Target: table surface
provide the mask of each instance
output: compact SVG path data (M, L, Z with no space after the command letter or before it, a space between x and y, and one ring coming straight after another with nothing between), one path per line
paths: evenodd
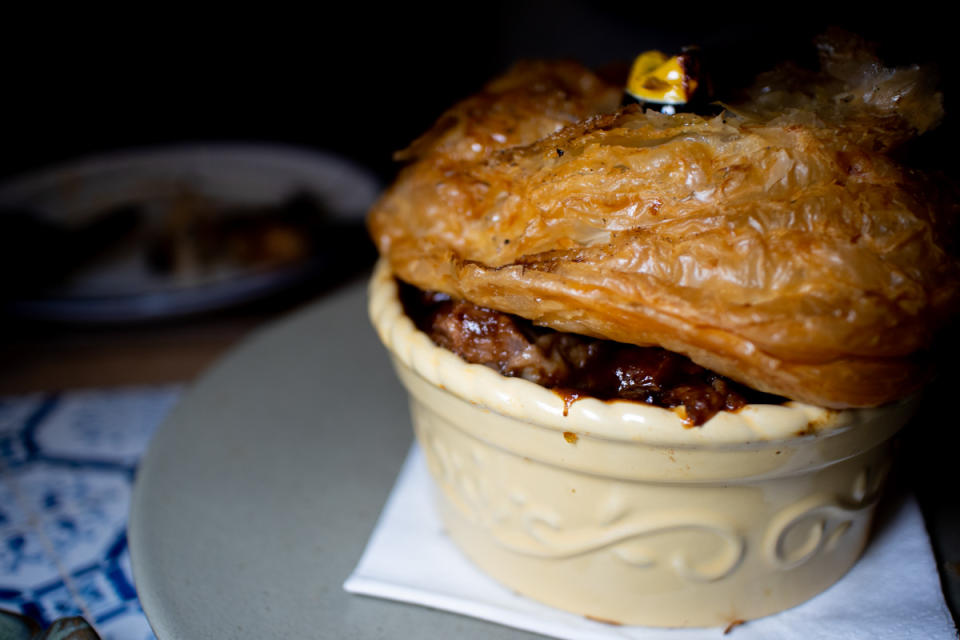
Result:
M345 286L360 287L365 274L354 272L312 288L262 303L228 311L161 323L108 327L83 327L38 323L0 316L0 396L40 391L180 382L190 383L219 358L257 329L324 297L333 295ZM960 500L950 488L954 486L952 447L920 447L919 443L928 441L931 430L953 427L934 411L929 410L920 416L902 438L903 454L898 476L916 491L931 532L947 600L955 617L960 608ZM403 605L384 605L403 617Z

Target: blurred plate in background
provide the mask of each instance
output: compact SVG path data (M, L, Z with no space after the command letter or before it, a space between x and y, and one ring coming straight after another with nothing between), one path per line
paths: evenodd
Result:
M0 185L0 235L4 308L16 314L52 320L93 323L122 322L178 316L221 308L254 300L322 274L344 256L344 233L356 242L366 211L380 191L374 176L340 157L291 147L236 144L182 146L108 154L37 172Z

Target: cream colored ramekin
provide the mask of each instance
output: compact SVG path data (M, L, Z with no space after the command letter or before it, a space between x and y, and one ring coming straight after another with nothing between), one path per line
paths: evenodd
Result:
M477 566L509 588L555 607L608 622L665 627L719 626L760 617L797 605L831 586L854 564L865 546L873 509L890 465L890 437L910 418L914 400L879 409L833 411L792 402L782 406L750 405L735 413L722 412L700 427L687 428L674 411L632 402L580 399L564 414L564 400L556 393L522 379L505 377L486 367L466 363L418 331L399 305L395 281L382 260L371 279L369 312L409 394L415 432L439 491L439 508L450 537Z

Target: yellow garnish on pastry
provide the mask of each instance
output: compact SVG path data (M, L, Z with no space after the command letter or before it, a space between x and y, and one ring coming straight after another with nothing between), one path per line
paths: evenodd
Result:
M651 102L659 104L683 104L689 101L698 86L698 82L691 72L689 64L690 58L687 54L669 57L660 51L652 50L640 54L634 61L628 78L626 92L640 102Z

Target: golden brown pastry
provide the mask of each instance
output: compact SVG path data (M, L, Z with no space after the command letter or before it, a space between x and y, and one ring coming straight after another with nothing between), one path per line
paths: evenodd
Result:
M368 223L378 247L399 277L423 289L436 290L560 330L640 345L655 345L687 355L698 364L763 391L831 408L877 406L911 394L928 377L925 349L958 302L958 262L949 252L947 229L956 213L956 201L940 199L928 180L895 163L886 153L936 123L941 115L940 100L918 68L885 69L861 43L826 38L820 43L823 72L803 75L786 68L761 77L748 100L715 117L647 112L636 106L614 110L619 90L576 65L540 63L520 66L447 114L401 157L414 160L372 210Z

